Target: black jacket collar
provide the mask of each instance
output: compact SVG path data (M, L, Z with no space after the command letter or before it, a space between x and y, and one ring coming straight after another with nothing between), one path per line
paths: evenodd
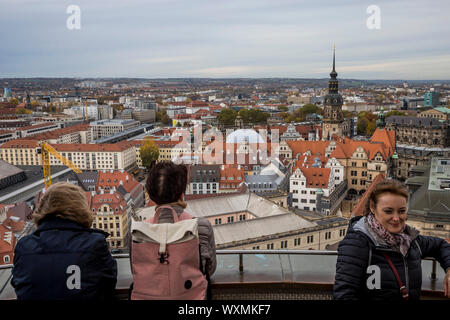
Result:
M100 233L105 235L105 237L109 236L108 233L98 229L88 228L72 220L62 218L53 216L49 216L44 218L35 232L36 235L43 231L59 229L57 230L69 230L78 231L95 232Z

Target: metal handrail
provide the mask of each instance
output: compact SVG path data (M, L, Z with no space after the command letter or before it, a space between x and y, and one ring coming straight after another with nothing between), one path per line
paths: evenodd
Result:
M266 250L217 250L216 253L218 255L239 255L239 272L243 273L244 270L243 255L248 254L252 255L259 254L281 254L304 255L323 255L336 256L338 251L316 250L295 250L283 249L285 250L276 249L272 250L268 249ZM431 276L431 280L436 280L437 261L435 259L430 257L427 257L422 260L430 260L433 262ZM112 258L118 259L129 258L129 253L121 253L119 254L112 254ZM0 265L0 270L13 268L13 264L8 264L6 265Z

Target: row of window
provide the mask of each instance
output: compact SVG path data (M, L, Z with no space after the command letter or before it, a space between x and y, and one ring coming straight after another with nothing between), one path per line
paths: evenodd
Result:
M234 221L234 216L231 216L227 217L227 223L233 223ZM239 221L243 221L246 220L246 216L245 214L241 214L240 216L239 214ZM215 220L215 224L217 225L222 224L222 218L216 218Z

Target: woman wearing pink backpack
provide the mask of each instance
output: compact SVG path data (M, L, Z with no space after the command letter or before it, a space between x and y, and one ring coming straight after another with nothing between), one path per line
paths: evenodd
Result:
M187 168L183 165L176 165L171 162L165 161L151 165L146 184L146 189L150 198L157 204L153 218L143 222L133 221L131 228L132 241L131 250L131 257L133 277L133 287L130 299L142 300L163 299L190 300L207 298L209 277L216 271L216 257L214 235L212 225L207 219L194 217L185 212L186 204L183 200L187 184Z

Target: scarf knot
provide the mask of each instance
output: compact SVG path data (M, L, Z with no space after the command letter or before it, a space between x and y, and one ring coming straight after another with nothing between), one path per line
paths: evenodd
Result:
M381 225L375 217L373 213L369 213L366 218L367 223L371 230L388 245L395 248L399 249L403 256L406 256L406 254L409 249L411 242L411 238L405 231L406 223L403 227L399 233L392 233L388 231L385 227Z

